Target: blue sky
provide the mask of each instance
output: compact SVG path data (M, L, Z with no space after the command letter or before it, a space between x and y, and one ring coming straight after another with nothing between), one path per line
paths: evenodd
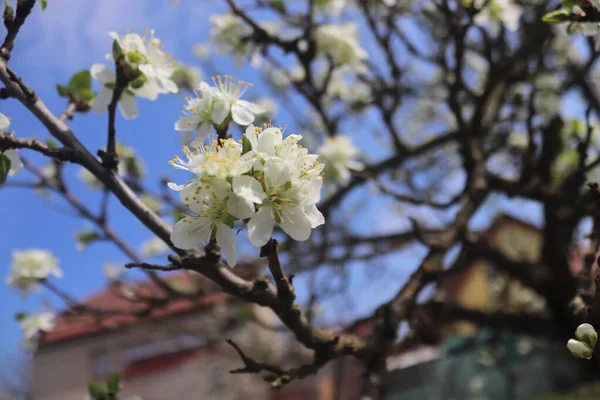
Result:
M123 32L127 29L141 33L148 28L153 28L176 59L192 65L201 65L191 52L192 45L207 40L209 14L215 11L216 5L205 1L182 0L176 7L165 0L106 0L100 1L50 0L46 12L36 8L19 35L10 65L36 92L53 112L60 114L66 106L64 99L57 96L55 88L56 83L66 83L72 74L103 60L110 47L109 31ZM91 225L78 218L68 217L50 207L67 207L54 197L50 200L34 195L30 189L0 188L0 226L3 232L0 244L0 280L8 274L11 251L32 247L50 249L60 260L65 278L53 282L80 299L106 285L102 265L108 261L122 263L129 260L109 243L94 244L82 252L75 250L74 233ZM155 189L161 176L168 174L180 183L187 178L180 174L174 174L167 161L179 152L179 139L172 126L179 115L183 100L181 96L161 97L157 102L139 101L140 117L134 121L125 121L118 115L117 128L119 141L134 147L146 164L148 185ZM347 303L347 298L340 298L331 303L332 307L351 305L349 316L365 314L389 297L418 262L423 249L412 247L401 253L385 259L379 264L393 273L384 280L373 277L373 270L362 265L354 265L349 288L359 288L368 294L359 302ZM16 291L0 284L0 359L19 351L20 330L13 317L17 311L34 312L49 306L60 307L62 303L45 291L31 295L24 301ZM104 146L106 138L106 115L79 115L69 123L78 138L94 151ZM112 227L133 246L139 249L139 245L151 236L145 227L121 208L113 197L109 213ZM10 116L17 137L37 137L43 139L50 137L44 129L17 101L0 101L0 112ZM85 204L100 204L99 195L83 186L75 177L78 167L66 166L66 177L73 191ZM405 218L390 218L373 202L360 212L375 213L375 220L386 221L383 230L396 231L408 222ZM215 62L221 74L234 73L244 80L255 81L257 73L248 68L237 70L229 60L218 57ZM531 205L511 207L501 199L499 207L518 210L523 217L537 223L541 222L540 210ZM494 204L479 214L473 225L481 228L490 222L490 210L498 207ZM43 159L28 152L22 152L26 157L42 165ZM299 279L297 283L301 297L306 280ZM250 97L259 95L260 87L255 86L249 93ZM14 178L21 181L31 179L24 173ZM273 122L282 125L287 123L281 116ZM396 267L400 259L403 267Z

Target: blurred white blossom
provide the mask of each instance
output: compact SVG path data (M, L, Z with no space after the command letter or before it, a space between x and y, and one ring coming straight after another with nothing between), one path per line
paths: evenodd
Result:
M29 249L25 250L16 250L12 252L11 269L6 281L8 285L13 286L19 289L24 296L31 290L37 289L39 281L47 278L51 275L58 277L62 277L62 272L58 264L58 260L50 251L41 249Z
M119 108L123 117L127 119L137 118L138 112L135 96L155 101L159 94L177 93L178 89L177 85L171 80L174 70L172 59L170 55L163 51L161 41L154 36L154 31L152 30L144 37L134 33L129 33L121 37L115 32L108 33L119 45L124 55L125 60L130 67L138 71L140 75L130 82L123 92L119 100ZM92 77L103 86L92 104L92 111L99 113L106 113L111 100L116 82L116 74L114 70L105 64L94 64L90 70ZM107 54L106 59L114 62L113 54Z
M56 315L52 312L43 312L43 313L24 315L20 316L19 323L22 329L26 346L31 349L36 346L39 335L44 332L51 332L56 323Z
M2 153L10 160L11 166L8 173L9 176L13 176L17 173L23 168L23 164L21 160L17 150L7 150ZM4 114L0 113L0 135L9 134L7 131L10 125L10 119Z
M143 243L141 248L142 254L146 257L152 257L157 256L164 253L168 250L168 246L164 242L164 241L159 238L155 237L147 240Z
M337 135L333 137L328 137L318 150L319 156L319 161L325 164L324 174L326 179L337 183L345 187L349 183L351 176L351 171L360 171L364 169L364 164L358 160L360 153L357 147L353 143L351 137L343 135Z

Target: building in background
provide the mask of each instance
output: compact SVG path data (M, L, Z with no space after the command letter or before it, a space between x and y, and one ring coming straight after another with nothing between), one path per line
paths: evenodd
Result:
M112 372L119 372L124 386L123 395L139 395L145 400L179 399L183 400L292 399L338 400L353 399L360 386L360 370L357 362L349 358L337 360L321 370L318 375L294 382L279 390L274 390L256 374L230 374L229 371L243 366L239 357L225 341L228 337L235 340L249 355L257 360L292 367L311 362L311 352L299 347L281 328L275 315L268 309L240 301L219 290L199 274L187 272L169 277L169 283L181 290L192 290L201 286L207 293L196 300L184 299L173 301L147 315L139 314L144 305L134 298L162 296L161 289L151 282L143 282L135 285L115 284L83 301L87 307L104 310L104 315L64 312L59 317L55 329L42 337L33 360L33 385L32 392L34 400L84 400L89 380L105 380ZM112 310L121 310L125 312L111 314Z

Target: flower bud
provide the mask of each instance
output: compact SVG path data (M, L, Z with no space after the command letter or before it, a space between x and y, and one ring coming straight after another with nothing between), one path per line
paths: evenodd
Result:
M598 335L593 326L588 323L585 323L578 326L576 330L575 335L578 340L587 344L589 348L594 349L598 339Z
M584 343L574 339L570 339L567 344L567 347L573 356L577 358L588 359L592 357L593 350Z

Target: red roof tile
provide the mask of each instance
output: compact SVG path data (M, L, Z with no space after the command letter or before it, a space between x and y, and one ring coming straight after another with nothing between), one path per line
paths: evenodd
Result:
M181 313L223 301L231 296L223 292L217 291L210 292L195 299L185 299L171 300L161 307L154 307L148 315L140 316L134 314L146 309L146 303L131 301L124 297L123 292L124 284L114 284L83 301L85 305L97 310L118 310L123 312L111 315L105 315L100 318L88 313L75 313L67 311L60 314L53 331L46 333L40 338L39 345L42 346L72 339L133 324L143 320L161 318ZM186 273L182 273L168 278L169 283L177 287L188 285L189 289L201 287L208 290L209 282L200 276L196 277ZM127 287L134 289L140 296L155 297L164 296L164 292L154 282L141 282Z

